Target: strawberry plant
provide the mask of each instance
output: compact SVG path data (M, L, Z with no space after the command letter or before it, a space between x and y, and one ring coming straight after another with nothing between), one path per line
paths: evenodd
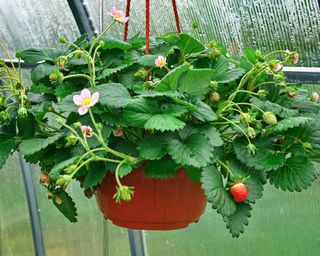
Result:
M204 44L189 34L166 33L152 40L150 54L144 55L144 38L137 35L125 42L105 36L111 27L128 20L123 13L112 9L113 20L103 33L91 40L84 34L73 43L61 37L62 49L31 48L17 52L17 57L27 63L38 64L31 72L32 84L26 84L22 81L19 69L0 62L2 74L0 91L5 94L0 96L0 169L13 151L21 152L29 163L38 164L41 170L40 181L55 206L72 222L77 221L77 209L68 192L68 186L74 180L80 183L86 197L91 197L108 172L113 172L117 182L117 191L113 198L118 202L134 200L134 187L122 183L121 178L127 175L144 163L146 176L161 179L166 179L175 176L179 169L184 168L187 175L195 182L201 182L209 203L221 215L232 235L238 237L248 223L253 204L263 196L263 187L268 182L277 188L292 192L307 189L318 176L313 163L320 161L320 149L319 96L317 92L310 94L298 84L288 84L282 71L283 66L297 63L299 54L286 50L263 54L258 50L246 49L239 59L231 58L222 45L214 41Z

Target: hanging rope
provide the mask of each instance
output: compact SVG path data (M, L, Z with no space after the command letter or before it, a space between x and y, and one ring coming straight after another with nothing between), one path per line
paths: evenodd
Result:
M126 41L127 41L128 37L128 30L129 24L129 20L125 23L124 28L124 33L123 40ZM129 17L130 15L131 0L127 0L126 9L126 17Z
M145 26L146 32L145 34L146 38L146 46L145 53L148 54L150 53L150 0L146 0L146 14L145 12L146 22ZM172 0L172 5L174 13L175 21L178 34L179 33L181 33L181 29L178 11L176 3L176 0ZM129 21L125 23L124 28L124 33L123 40L126 41L127 41L128 37ZM126 17L130 17L131 0L127 0L126 7Z
M150 0L146 0L146 27L145 25L146 33L146 44L145 53L148 54L150 53Z
M172 4L175 18L176 26L178 34L179 33L181 33L181 29L179 17L178 11L176 3L176 0L172 0Z

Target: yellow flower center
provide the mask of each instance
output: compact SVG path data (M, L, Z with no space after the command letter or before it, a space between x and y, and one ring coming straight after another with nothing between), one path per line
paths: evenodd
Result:
M117 13L114 15L114 19L118 19L122 17L121 16L119 13Z
M84 98L82 103L81 106L87 106L88 107L92 102L92 98L91 97L87 97L85 98Z

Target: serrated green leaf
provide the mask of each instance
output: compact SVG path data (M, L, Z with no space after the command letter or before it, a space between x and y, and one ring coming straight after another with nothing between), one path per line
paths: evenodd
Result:
M167 140L168 134L164 133L157 133L155 134L149 135L143 138L141 142L138 145L139 155L145 159L152 160L158 160L162 158L166 155L167 151Z
M183 138L177 139L168 139L168 150L169 154L178 164L196 167L198 168L207 166L213 156L214 149L212 144L205 134L201 133L194 133Z
M102 84L97 86L93 88L88 88L92 92L90 93L99 92L100 95L98 103L105 105L111 108L119 108L124 106L130 102L131 96L127 89L123 85L116 83L109 83L107 84ZM80 91L73 93L65 98L59 103L57 105L58 110L62 112L77 112L78 106L74 104L73 99L73 95L79 95Z
M245 203L241 203L243 204L237 204L236 207L236 211L233 215L224 217L224 221L226 222L226 226L230 231L233 237L239 237L241 233L245 232L244 231L244 227L248 225L248 218L252 217L250 212L252 209L250 205Z
M128 164L125 164L121 165L121 166L119 170L119 177L122 178L128 174L133 170L132 166Z
M179 84L179 80L182 74L188 70L189 70L191 64L186 62L172 70L163 78L161 80L157 86L154 90L159 92L170 91L177 91L178 86Z
M49 137L45 139L39 138L34 138L23 141L19 146L19 150L22 154L26 155L30 155L35 153L45 148L51 144L55 142L63 136L63 133L60 133L53 136Z
M238 177L249 177L244 182L248 189L249 193L247 200L247 201L251 203L255 203L256 200L261 198L263 195L263 186L259 176L257 176L256 171L251 169L250 169L242 164L238 161L234 159L230 162L230 166L229 166L233 173Z
M52 200L54 204L63 215L71 222L77 222L77 210L75 206L75 204L70 196L64 191L55 195ZM55 197L59 197L61 200L61 204L57 203Z
M272 126L267 127L267 132L268 134L273 133L277 133L286 131L290 128L293 128L304 124L312 120L312 118L306 117L289 117L280 121L276 124Z
M179 39L177 45L184 54L188 54L201 52L206 49L202 42L187 34L181 33L177 35L179 35Z
M195 105L197 108L196 110L192 111L191 110L191 114L199 120L203 122L211 122L216 120L217 119L217 115L216 114L212 109L212 108L200 100L196 102Z
M125 108L124 115L128 123L134 126L141 127L152 130L168 131L168 130L172 131L177 130L183 128L185 124L177 118L186 112L188 110L184 107L179 105L168 104L162 105L155 99L143 98L136 98L129 103Z
M129 60L120 65L116 67L110 68L105 68L100 71L98 76L97 77L98 80L103 79L105 79L110 76L129 67L134 64L134 62L133 60Z
M3 135L0 135L0 170L6 162L6 161L9 156L15 145L15 142L13 138L11 137L7 137Z
M190 166L186 166L188 167L185 167L185 173L188 178L195 182L199 183L201 180L201 175L202 171L201 169Z
M179 80L179 84L178 89L181 93L186 93L192 96L203 98L209 91L209 85L211 78L213 74L213 70L209 69L192 69L194 70L189 70L183 73L180 78Z
M171 159L167 157L159 160L151 161L146 164L145 169L145 175L153 178L166 179L175 176L179 167L176 162Z
M71 83L67 82L64 82L58 85L57 85L54 91L55 95L59 97L61 98L59 99L63 99L69 95L79 90L80 89Z
M250 100L253 104L261 108L265 111L270 111L274 113L282 118L286 118L292 116L294 116L298 114L298 110L294 109L291 109L283 107L280 105L276 103L271 102L267 100L263 100L253 97Z
M53 65L50 65L46 63L44 63L36 66L31 72L31 79L34 84L39 84L44 78L49 77L50 74L55 71L58 70L58 67Z
M132 44L123 41L115 38L106 38L102 40L106 43L101 47L101 49L106 50L111 49L115 49L128 50L132 48Z
M22 138L24 139L29 137L33 137L35 133L35 118L29 111L26 116L22 116L21 118L18 114L17 119L18 135Z
M220 83L224 83L228 82L233 81L241 77L245 72L246 71L240 68L235 68L228 70L223 73L218 75L216 74L211 78L212 80Z
M137 62L141 65L147 67L147 66L152 67L156 66L155 65L155 60L156 60L158 56L157 55L153 55L147 54L148 55L144 55L139 58Z
M57 180L61 172L65 168L77 161L79 158L79 156L76 156L66 160L59 163L53 167L49 174L51 180Z
M235 141L233 146L237 157L242 163L249 167L264 171L268 171L279 168L285 164L285 154L281 152L277 152L273 150L272 141L261 138L254 143L257 149L255 154L253 154L249 151L247 146L248 142L244 139L239 139Z
M102 182L108 171L104 163L105 162L91 162L87 171L83 185L84 188L88 188L94 186L96 186Z
M306 157L298 156L294 156L288 159L283 167L273 171L269 173L270 183L274 185L275 187L280 188L285 191L288 190L291 192L296 191L301 191L306 188L310 186L316 177L315 173L316 173L315 169L313 165L310 160Z
M54 94L54 89L51 87L47 86L43 84L38 84L34 85L35 84L31 85L30 90L28 91L35 93L41 93Z
M229 216L233 214L236 210L236 205L229 192L225 188L223 184L222 175L215 166L211 165L211 166L204 168L202 172L201 183L202 181L202 189L204 190L208 200L212 204L212 208L217 210L217 212L223 216Z
M33 64L34 63L41 61L49 61L54 62L59 56L64 55L64 51L63 51L59 49L49 48L45 49L35 48L31 48L24 50L20 51L17 53L17 57L21 58L23 60L27 63Z

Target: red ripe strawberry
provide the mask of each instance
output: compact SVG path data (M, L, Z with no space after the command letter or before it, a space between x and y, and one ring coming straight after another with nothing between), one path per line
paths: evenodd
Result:
M239 203L245 201L248 197L248 189L246 185L241 182L233 185L230 189L230 191L235 201Z

